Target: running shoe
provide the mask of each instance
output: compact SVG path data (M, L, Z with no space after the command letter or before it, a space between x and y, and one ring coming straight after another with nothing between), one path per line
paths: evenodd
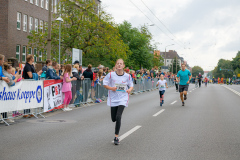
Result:
M184 100L187 100L187 95L184 95Z
M182 106L184 106L184 102L182 102Z
M64 108L61 109L64 111L66 111L66 109Z
M116 136L114 139L114 143L115 145L119 145L120 143L118 138Z
M71 111L72 109L68 107L67 106L66 110Z
M162 102L160 102L160 106L162 107Z
M164 104L164 100L162 100L162 104Z

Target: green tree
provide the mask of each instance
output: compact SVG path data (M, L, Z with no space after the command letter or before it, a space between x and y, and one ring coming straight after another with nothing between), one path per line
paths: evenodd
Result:
M233 58L232 62L231 60L232 67L234 71L235 75L240 74L240 51L238 51L238 53L237 53L235 58Z
M142 26L140 29L136 28L133 28L131 24L129 22L125 21L123 23L118 26L119 32L124 43L128 45L130 50L132 54L128 54L126 63L128 66L132 66L134 69L147 68L152 68L154 65L153 61L154 59L153 50L154 50L150 42L152 38L152 36L147 27L146 26Z
M161 56L156 53L155 52L153 59L153 66L156 68L158 68L163 65L163 60L165 60L161 57L163 56Z
M202 76L204 73L203 69L199 66L194 66L192 69L192 76L195 77L199 75L200 72Z
M180 69L181 71L181 68L179 62L175 56L174 60L172 60L173 65L170 65L170 67L169 71L172 72L173 70L173 74L177 74ZM177 65L177 69L176 71L176 67Z
M233 77L232 66L232 62L230 60L220 59L218 62L218 64L213 71L213 76L216 78L220 77L219 78L223 77L224 78ZM222 70L219 69L221 68Z
M67 63L71 63L71 52L72 48L77 48L83 50L83 65L87 66L86 65L90 63L94 65L102 64L110 67L115 64L116 59L121 58L126 61L128 55L132 54L128 49L128 45L123 42L120 36L118 29L116 25L113 21L111 16L102 10L99 10L99 14L96 14L96 5L94 1L87 1L77 0L73 1L67 0L61 0L61 6L62 10L58 10L64 20L61 26L61 61L68 59ZM46 50L47 34L46 32L42 33L39 32L37 33L33 31L29 37L29 46L36 47L40 50ZM59 51L58 49L59 41L58 43L59 35L59 21L52 21L52 38L51 42L52 48L52 59L58 60ZM54 14L55 19L59 14ZM38 44L44 42L41 46Z

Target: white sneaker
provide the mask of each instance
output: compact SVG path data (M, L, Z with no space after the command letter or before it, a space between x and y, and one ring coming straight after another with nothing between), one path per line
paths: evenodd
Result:
M63 111L66 111L66 108L62 108Z
M68 107L66 109L69 111L73 110L72 109Z
M14 123L15 121L12 119L7 119L6 121L10 123Z

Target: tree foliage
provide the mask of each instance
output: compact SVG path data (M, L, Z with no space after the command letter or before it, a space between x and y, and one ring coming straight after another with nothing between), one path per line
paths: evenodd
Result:
M203 69L199 66L194 66L192 69L192 76L195 77L199 75L200 72L202 76L204 73Z
M173 74L177 74L180 69L181 71L181 68L178 60L175 60L178 58L175 57L173 61L173 65L170 65L170 67L169 71L172 72L173 70ZM176 67L177 65L177 69L176 71Z
M218 62L218 64L213 71L213 74L214 78L222 77L225 78L231 77L233 76L233 72L231 71L232 69L232 64L230 60L220 59ZM221 68L222 70L219 69Z
M119 32L124 43L128 45L131 53L126 56L128 57L126 63L129 66L131 66L136 69L145 68L151 68L155 66L156 65L161 65L161 57L159 56L154 56L153 51L154 53L154 48L150 43L152 36L147 27L145 26L140 27L140 29L133 27L132 26L129 22L125 21L123 23L118 26ZM159 63L157 62L159 59Z
M101 64L109 66L114 66L116 59L121 58L125 60L127 59L127 54L131 54L128 49L128 45L125 44L120 37L117 26L112 22L112 17L105 12L101 10L96 15L96 5L94 1L87 1L77 0L73 1L67 0L61 0L61 11L59 8L59 12L63 20L61 27L61 61L67 59L67 63L71 63L71 52L72 48L77 48L83 50L83 65L87 66L86 65L90 63L95 64ZM46 50L47 38L47 32L39 32L37 33L33 31L29 37L29 46L36 48L39 50ZM59 21L52 21L52 31L51 35L52 37L51 41L52 49L52 59L58 59L59 52L58 48L59 42L58 43L59 35ZM55 18L59 16L58 14L54 14Z

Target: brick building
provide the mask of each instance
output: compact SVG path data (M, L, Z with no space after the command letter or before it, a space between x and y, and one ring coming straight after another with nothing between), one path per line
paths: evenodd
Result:
M27 36L29 35L31 30L45 29L44 28L45 23L49 21L48 20L49 0L1 0L0 3L0 54L6 55L5 61L14 61L14 67L19 63L26 63L26 54L39 54L35 57L35 61L42 61L42 53L37 52L36 48L27 48L28 40ZM57 13L57 6L59 0L51 0L52 2L51 11ZM95 0L98 5L101 0Z

